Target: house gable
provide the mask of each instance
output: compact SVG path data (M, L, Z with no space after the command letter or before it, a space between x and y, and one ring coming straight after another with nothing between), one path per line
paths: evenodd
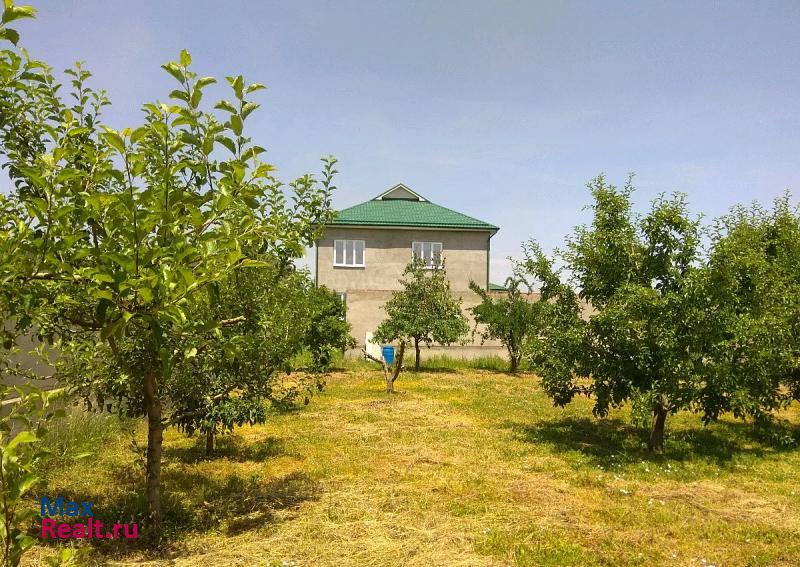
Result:
M402 183L395 186L373 199L377 201L395 199L412 200L410 201L424 202L428 200L426 199L403 184Z

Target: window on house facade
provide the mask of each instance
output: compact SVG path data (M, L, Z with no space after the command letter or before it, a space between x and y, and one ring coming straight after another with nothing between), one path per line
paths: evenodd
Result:
M441 267L442 263L442 242L412 242L412 251L414 259L421 259L427 267L432 268L437 267Z
M365 266L364 258L365 240L334 240L334 266L342 266L361 267Z

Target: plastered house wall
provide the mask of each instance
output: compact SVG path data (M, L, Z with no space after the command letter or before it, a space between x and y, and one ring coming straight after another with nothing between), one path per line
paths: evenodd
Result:
M480 297L469 289L469 283L473 280L484 288L488 282L489 239L492 233L488 231L414 229L398 229L367 227L328 227L323 239L318 242L316 265L317 283L335 291L346 293L347 319L352 326L352 333L360 348L364 346L366 334L374 331L385 317L383 306L401 286L399 282L405 268L412 261L412 243L416 241L441 242L447 274L453 295L462 298L464 312L470 323L470 329L476 328L469 309L480 303ZM497 354L505 357L506 351L498 341L488 341L482 344L480 336L469 337L466 345L439 346L421 351L423 357L445 354L456 357L467 358ZM338 239L365 240L364 267L334 267L334 242ZM349 354L359 353L358 348Z

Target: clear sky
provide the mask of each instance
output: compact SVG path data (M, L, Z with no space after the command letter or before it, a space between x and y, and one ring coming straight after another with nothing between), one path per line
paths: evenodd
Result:
M113 127L136 125L141 103L166 98L173 80L158 67L185 47L191 52L197 73L220 77L240 73L269 87L258 100L265 105L248 120L250 131L285 179L318 169L318 157L332 153L340 159L336 208L361 203L400 181L435 202L502 227L492 242L492 281L502 282L509 272L506 256L519 256L520 242L534 237L551 250L574 225L586 222L587 180L601 172L620 185L629 171L636 172L637 206L643 209L658 192L685 191L694 210L713 218L737 202L770 201L788 188L800 195L800 2L538 2L268 1L26 0L39 8L38 21L19 25L25 47L60 70L78 59L85 61L114 103L105 116Z

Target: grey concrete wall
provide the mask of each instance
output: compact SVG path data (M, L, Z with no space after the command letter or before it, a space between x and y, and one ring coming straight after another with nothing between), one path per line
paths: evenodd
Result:
M448 276L453 290L459 292L468 292L470 279L486 286L488 263L488 243L491 233L487 231L466 231L368 228L327 227L324 238L319 242L317 249L317 283L340 292L349 292L357 290L370 290L391 291L400 289L399 281L405 267L412 261L412 242L417 241L441 242ZM357 239L365 241L365 267L333 267L334 243L335 239Z
M355 357L360 354L360 348L364 346L366 333L373 332L385 317L384 304L392 297L393 291L350 290L347 295L347 320L353 326L352 333L358 344L357 348L348 354ZM476 333L474 337L470 336L468 342L464 345L452 345L448 346L436 345L430 349L424 347L422 357L428 357L438 355L446 355L458 358L470 358L496 355L507 357L507 352L499 341L491 341L481 342L480 336ZM470 329L475 329L475 324L469 309L479 304L480 300L478 295L470 291L464 292L453 292L454 297L461 297L463 310L469 321ZM528 298L532 301L538 300L538 294L530 294ZM495 293L491 295L502 295L502 293Z

